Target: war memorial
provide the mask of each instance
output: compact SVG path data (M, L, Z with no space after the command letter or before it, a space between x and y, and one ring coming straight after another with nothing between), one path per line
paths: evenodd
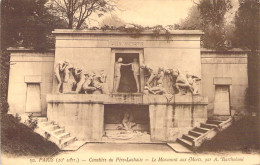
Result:
M179 30L171 31L167 36L162 32L155 37L151 31L144 31L137 36L120 31L84 30L57 29L52 32L56 37L55 49L42 53L32 49L18 48L9 48L11 60L9 83L8 101L10 105L10 113L31 114L39 118L39 133L43 135L47 133L51 135L51 139L63 149L74 143L81 142L103 142L148 143L173 143L177 142L189 148L193 148L199 145L206 139L216 135L216 129L221 130L230 124L231 116L246 109L246 91L248 86L247 69L247 52L240 49L234 49L227 51L215 51L201 48L201 37L203 33L197 30Z

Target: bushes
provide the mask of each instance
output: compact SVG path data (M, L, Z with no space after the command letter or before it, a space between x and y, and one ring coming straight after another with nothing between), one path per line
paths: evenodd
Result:
M19 116L15 117L11 115L5 114L7 113L2 113L1 116L1 150L3 153L7 153L15 155L22 155L43 156L48 156L59 153L59 148L53 143L47 140L34 132L33 131L34 124L32 124L32 128L30 128L23 124L19 122Z
M5 97L1 97L0 104L1 112L1 116L3 114L7 114L9 108L9 104L7 102Z
M249 152L260 151L260 144L259 140L260 136L260 128L258 116L253 117L251 116L244 116L244 117L236 121L234 121L232 125L228 128L222 132L218 133L213 139L202 144L202 145L198 150L198 152L202 152L229 151L236 151Z

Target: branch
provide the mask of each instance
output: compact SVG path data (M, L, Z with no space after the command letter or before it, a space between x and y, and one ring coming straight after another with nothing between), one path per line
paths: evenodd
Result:
M77 21L79 25L79 20L81 19L82 15L83 2L84 3L85 3L85 0L82 0L84 1L79 5L80 7L80 13L78 21ZM85 8L85 10L86 10L86 9Z
M196 3L195 0L192 0L193 3L197 5L200 5L200 3Z
M68 6L66 2L66 0L63 0L63 1L65 5L67 10L68 10Z
M62 6L55 0L54 1L59 7L65 11L67 10Z
M92 14L94 7L95 3L96 5L97 0L95 0L91 5L91 7L86 10L87 12L86 16L84 16L85 12L83 15L82 21L83 20L84 20L89 16Z

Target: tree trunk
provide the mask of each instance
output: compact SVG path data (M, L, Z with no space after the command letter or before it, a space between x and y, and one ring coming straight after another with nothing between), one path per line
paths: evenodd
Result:
M68 27L68 29L72 29L73 27L73 16L68 16L69 20Z
M69 22L68 27L68 29L72 29L72 24L73 23Z
M76 28L77 30L80 29L80 28L84 22L84 20L80 20L77 25Z

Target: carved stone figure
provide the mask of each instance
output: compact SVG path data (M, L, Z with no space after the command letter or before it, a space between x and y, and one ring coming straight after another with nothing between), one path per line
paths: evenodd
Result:
M192 86L189 82L187 78L187 75L185 74L180 73L177 69L176 71L175 69L174 74L178 74L176 81L176 84L175 85L178 91L179 92L184 95L185 94L187 93L187 90L190 90L192 94L194 90Z
M60 89L62 84L61 73L64 72L65 68L69 65L69 62L66 60L64 61L57 62L59 63L56 65L54 71L55 69L55 75L57 79L58 83L56 91L56 93L60 93Z
M146 86L150 88L150 87L155 86L157 86L157 81L158 81L162 82L164 75L164 68L162 67L160 67L156 70L151 69L153 68L149 68L150 74L150 76L146 84ZM151 83L154 82L154 83L152 86Z
M146 89L151 93L157 95L158 94L162 94L166 93L165 89L163 87L162 82L158 82L157 86L151 87L150 88L146 86L145 89Z
M65 73L63 85L63 93L73 93L73 86L77 85L76 84L76 81L75 81L72 71L73 71L73 67L70 63L67 67L65 67L64 73Z
M163 81L163 84L165 89L168 94L173 95L177 93L177 89L176 91L175 86L177 76L175 76L173 72L175 70L173 69L167 69L163 72L165 73Z
M131 65L131 63L127 64L123 64L123 62L122 64L123 60L122 58L118 58L118 60L116 63L115 61L115 65L114 72L115 70L114 75L114 92L117 92L118 90L121 78L121 66L126 66Z
M161 67L156 70L153 70L151 67L145 66L141 68L144 69L150 73L150 75L146 83L145 89L144 92L146 94L150 92L151 93L154 94L163 94L165 93L165 89L163 87L164 70L164 69L165 68ZM148 92L146 91L150 91Z
M202 80L201 79L194 75L188 74L187 75L187 79L189 83L192 87L193 92L191 93L194 95L198 95L199 94L199 90L198 81Z
M138 94L140 91L140 87L139 83L140 85L139 81L140 71L140 67L137 59L135 58L134 58L132 63L131 66L132 64L132 69L134 77L136 84Z
M101 71L93 76L93 85L96 89L97 90L101 92L99 93L105 93L107 92L106 85L106 76L103 69L102 71L101 69Z
M80 93L82 89L83 84L85 81L85 76L83 72L85 72L83 70L79 68L75 68L75 76L77 80L77 82L76 87L77 85L75 93Z
M82 91L83 89L84 93L91 93L97 89L94 87L93 86L93 75L92 75L89 73L85 73L85 81L82 86Z
M125 111L124 114L123 120L122 121L123 129L128 130L132 130L132 129L136 124L134 121L134 119L133 114L129 111Z

